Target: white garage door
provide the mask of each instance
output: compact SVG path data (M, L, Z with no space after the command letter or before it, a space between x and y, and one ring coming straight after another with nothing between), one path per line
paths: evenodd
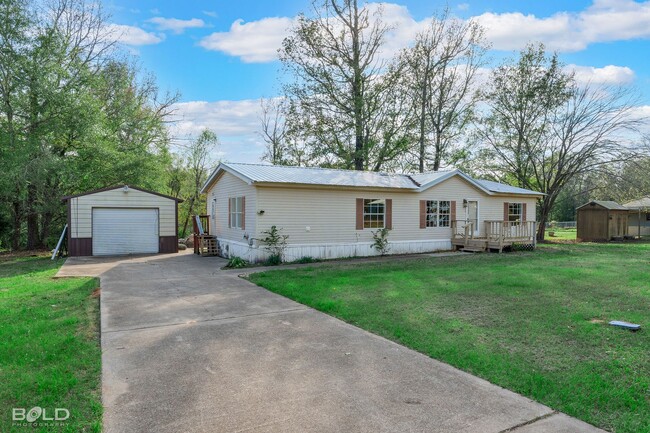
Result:
M93 255L113 255L159 253L159 226L158 209L136 209L114 208L94 208L92 212L92 243Z

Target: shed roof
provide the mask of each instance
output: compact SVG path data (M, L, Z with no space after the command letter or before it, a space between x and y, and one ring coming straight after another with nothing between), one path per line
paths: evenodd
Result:
M70 199L103 192L122 188L126 187L139 191L159 196L165 198L177 201L177 202L181 203L185 200L145 189L130 185L122 184L93 190L73 195L69 195L62 197L62 201L66 201Z
M640 199L628 202L623 204L623 206L629 209L636 209L634 210L642 209L640 210L646 209L650 209L650 195L649 197L645 197Z
M220 163L208 179L203 188L203 193L207 190L221 172L228 172L251 184L278 183L365 188L384 188L408 190L417 192L422 191L453 176L459 176L488 194L495 194L544 195L538 192L502 184L496 182L474 179L459 170L443 171L412 174L401 174L309 167L299 167L241 163Z
M597 205L603 208L610 210L619 210L628 211L629 209L617 203L618 202L610 201L593 200L580 206L576 209L580 209L589 206L593 206Z

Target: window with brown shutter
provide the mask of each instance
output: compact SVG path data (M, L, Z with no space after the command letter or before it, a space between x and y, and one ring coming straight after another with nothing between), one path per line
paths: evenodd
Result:
M455 221L456 219L456 201L451 201L451 221Z
M392 199L386 199L385 202L385 228L388 229L392 230Z
M364 226L363 217L364 199L362 198L357 198L356 201L356 230L363 230Z
M420 200L420 210L419 214L420 218L420 229L422 229L426 228L426 200Z
M503 213L503 221L507 221L510 219L508 218L509 212L509 204L508 202L504 202Z
M228 219L230 228L244 229L245 227L244 217L245 207L245 197L230 197L229 200L229 211L228 213L229 217Z
M526 203L522 203L522 209L521 220L522 222L526 222L527 206L527 204Z

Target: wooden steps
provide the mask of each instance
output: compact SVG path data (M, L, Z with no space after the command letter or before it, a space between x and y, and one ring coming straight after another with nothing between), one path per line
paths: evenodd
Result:
M202 256L215 256L219 254L217 238L213 236L207 235L198 235L198 253Z

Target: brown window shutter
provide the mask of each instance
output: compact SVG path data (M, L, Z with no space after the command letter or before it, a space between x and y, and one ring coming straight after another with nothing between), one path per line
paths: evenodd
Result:
M241 220L242 221L241 225L241 229L244 230L245 230L245 218L246 214L245 201L245 196L241 198L242 202L241 206L242 214Z
M386 199L385 202L385 228L388 229L392 229L392 199Z
M504 202L504 214L503 221L508 221L508 220L509 202Z
M419 211L420 219L420 229L422 229L426 228L426 201L424 200L420 200L420 213Z
M363 216L364 206L364 199L362 198L357 198L356 201L356 230L363 230L364 226Z
M231 220L231 205L232 199L230 198L228 198L228 228L230 228L232 227Z
M527 207L527 203L523 203L522 206L522 213L521 220L522 222L526 222Z
M451 221L455 221L456 219L456 201L451 201L450 204L451 204L450 215L450 219ZM451 223L450 224L451 226Z

